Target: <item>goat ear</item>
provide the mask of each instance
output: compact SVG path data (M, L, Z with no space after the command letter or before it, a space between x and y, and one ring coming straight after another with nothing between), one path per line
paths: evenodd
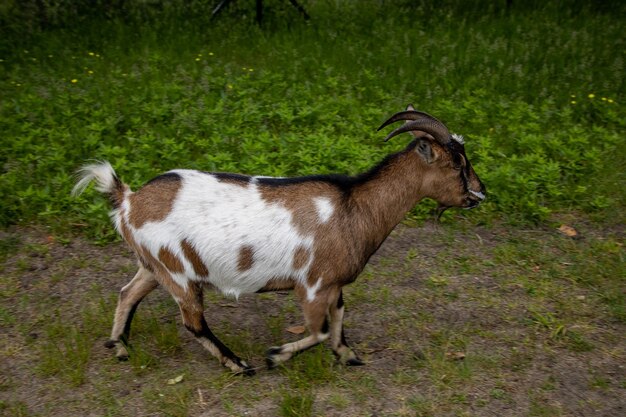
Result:
M423 138L418 141L415 150L429 165L437 159L437 151L433 147L431 142L427 138Z
M405 110L406 111L414 111L415 109L412 104L408 104Z

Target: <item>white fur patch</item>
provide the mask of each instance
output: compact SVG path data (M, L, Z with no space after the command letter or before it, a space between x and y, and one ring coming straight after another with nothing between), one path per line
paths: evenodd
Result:
M320 287L321 285L322 279L320 276L314 286L311 287L307 287L307 300L310 302L314 301L315 299L316 294Z
M463 136L458 134L452 134L452 138L458 142L460 144L464 144L465 142L465 140Z
M138 230L129 225L137 243L149 249L155 256L161 247L167 247L183 264L184 272L172 274L174 280L186 289L187 279L208 281L225 294L237 297L241 294L256 292L267 284L272 278L289 276L306 285L311 262L299 269L293 269L293 255L300 246L312 252L314 237L300 234L292 222L292 212L280 204L267 202L263 200L255 182L251 181L247 187L221 182L213 175L191 170L170 171L181 176L182 184L171 211L163 221L146 223ZM185 256L180 243L184 238L193 246L209 272L208 277L200 277L195 274L193 266ZM254 247L254 261L249 269L242 271L238 270L239 250L243 246ZM127 214L129 205L125 200L121 206ZM119 230L119 219L115 220Z
M314 200L319 218L322 223L328 222L334 211L334 208L329 198L322 197L318 197L313 199Z
M101 192L110 193L115 187L115 173L109 162L105 161L99 161L99 162L81 167L77 173L79 180L72 190L72 196L80 195L92 180L96 179L96 189Z
M481 192L477 192L470 190L469 191L470 193L475 196L481 200L483 200L485 199L485 195Z

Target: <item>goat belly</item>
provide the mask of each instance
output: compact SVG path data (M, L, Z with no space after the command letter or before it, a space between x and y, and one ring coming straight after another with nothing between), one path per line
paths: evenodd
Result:
M262 289L271 279L291 279L297 282L305 283L313 258L313 236L302 235L293 225L291 212L282 205L264 201L255 181L221 181L215 175L189 170L172 170L183 179L171 210L161 222L148 222L134 232L135 240L156 256L165 249L179 261L180 270L171 272L175 281L185 285L187 279L209 282L226 294L236 297L243 293L252 293Z

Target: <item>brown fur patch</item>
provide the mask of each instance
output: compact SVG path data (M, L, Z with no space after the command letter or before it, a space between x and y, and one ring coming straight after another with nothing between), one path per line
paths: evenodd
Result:
M295 286L295 281L293 278L285 277L278 277L270 279L265 286L257 291L258 293L265 292L287 290L292 290Z
M185 256L193 266L194 271L198 276L203 277L208 277L209 273L208 269L193 246L184 238L181 242L182 249Z
M251 269L254 263L254 252L252 246L245 245L240 248L237 269L241 272Z
M157 281L167 289L169 293L173 295L177 301L184 300L187 296L186 291L178 284L174 281L170 273L160 261L153 256L149 249L142 245L139 248L141 253L141 257L147 265L149 270L154 271Z
M165 247L161 247L158 254L158 258L165 266L171 272L175 273L179 273L184 272L184 267L182 263L178 257L172 253L169 249Z
M329 199L334 208L340 204L340 192L328 183L312 181L298 184L294 184L282 186L270 185L259 185L259 191L263 200L270 204L278 204L284 207L292 213L292 224L297 228L300 233L308 235L315 233L320 225L318 212L313 198L323 197Z
M129 223L136 228L141 228L146 222L157 222L163 220L170 212L182 183L180 176L176 175L169 175L169 176L158 177L154 180L148 183L136 192L130 195L128 199L130 207L129 216Z
M302 246L298 246L294 252L293 261L293 269L301 269L306 265L309 260L311 255L309 249Z

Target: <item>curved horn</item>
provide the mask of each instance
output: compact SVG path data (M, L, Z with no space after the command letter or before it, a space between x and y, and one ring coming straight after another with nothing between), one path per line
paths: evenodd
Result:
M410 122L406 123L389 133L384 140L385 142L397 135L405 132L419 130L429 134L442 145L445 145L451 141L450 133L446 127L440 121L428 119L421 118L423 119L414 120Z
M432 116L427 113L415 110L407 110L405 111L399 112L393 115L382 124L377 130L378 131L387 126L397 121L404 120L417 120L425 118L435 121L443 125L439 120Z

